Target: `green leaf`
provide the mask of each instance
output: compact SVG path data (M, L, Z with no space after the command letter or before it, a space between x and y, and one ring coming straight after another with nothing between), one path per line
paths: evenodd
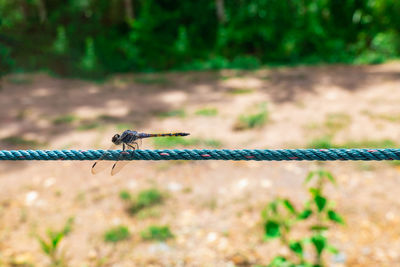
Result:
M342 224L345 224L344 219L337 213L333 210L328 210L327 214L329 219L332 221Z
M268 204L270 210L275 214L279 213L278 212L278 205L277 200L270 202L269 205Z
M306 184L310 182L313 177L315 173L312 171L310 171L307 176L304 182L304 184Z
M52 240L52 244L53 248L56 248L58 244L64 236L63 232L59 232L54 236L53 236Z
M316 196L316 195L320 195L321 190L317 188L309 188L309 193L310 191L311 195Z
M296 214L296 211L293 205L292 204L288 199L284 199L283 202L283 203L287 210L293 214Z
M317 207L319 212L320 212L325 208L327 201L327 199L326 198L321 196L322 195L317 195L314 197L314 201Z
M297 241L293 241L291 242L290 242L289 246L292 251L299 255L303 256L303 248L301 243Z
M339 252L339 250L335 247L331 245L327 245L326 249L331 253L334 254L338 254Z
M315 248L318 255L321 255L326 246L326 238L324 236L320 235L316 235L311 238L311 242L312 242Z
M280 226L278 222L272 220L268 220L265 224L265 238L270 239L280 237L281 233L280 232Z
M326 171L326 177L330 180L332 184L336 185L336 181L332 174L330 172Z
M311 230L316 231L321 231L328 230L329 227L328 226L320 225L314 225L310 227Z
M287 259L281 256L276 256L270 263L268 266L269 267L278 267L287 266L288 261L287 260Z
M297 218L300 220L304 220L308 218L312 213L312 210L310 209L306 209L304 210L299 214Z
M39 238L38 239L38 240L40 244L43 251L44 252L47 254L50 254L51 249L49 244L46 243L43 239Z

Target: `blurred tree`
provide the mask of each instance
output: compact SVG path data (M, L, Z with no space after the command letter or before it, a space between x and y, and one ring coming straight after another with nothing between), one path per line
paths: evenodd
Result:
M257 66L261 63L332 62L348 62L375 63L399 56L400 0L304 0L300 1L286 0L204 0L197 1L143 0L14 0L0 0L0 71L47 69L63 75L82 75L97 76L114 72L137 71L149 71L176 68L190 69L234 67L244 68ZM5 39L13 40L12 46Z

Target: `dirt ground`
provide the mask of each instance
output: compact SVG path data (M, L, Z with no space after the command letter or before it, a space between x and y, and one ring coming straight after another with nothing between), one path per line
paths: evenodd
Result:
M185 148L201 148L217 146L221 148L303 148L314 140L329 135L334 143L368 142L372 144L391 139L397 145L400 135L400 62L374 66L323 66L265 69L255 71L177 72L152 74L116 75L102 83L51 77L44 73L10 75L3 78L0 94L0 144L3 149L28 148L63 149L108 149L112 135L126 128L147 132L190 132L194 142ZM226 161L188 162L131 162L115 177L107 171L94 176L90 172L92 162L33 162L0 162L0 266L45 266L51 263L40 247L37 236L44 236L47 229L60 229L69 217L74 217L73 229L61 242L60 250L69 266L247 266L267 264L274 255L288 253L276 242L264 242L260 211L277 196L288 197L298 206L308 195L302 183L308 172L316 167L315 162L230 162ZM326 257L327 266L400 266L400 170L396 165L385 162L331 162L324 165L337 178L338 186L328 188L329 195L336 203L337 209L346 219L346 225L330 229L329 239L341 252L339 257ZM157 188L168 195L165 202L155 208L154 214L140 218L128 214L119 196L120 190L128 190L134 194L147 188ZM259 103L266 103L269 119L263 127L238 131L233 129L240 115L250 113ZM168 225L175 237L165 242L143 241L139 232L151 225ZM104 232L116 225L126 225L131 233L129 240L109 244L103 241ZM204 108L217 109L216 115L206 116L197 113ZM148 139L143 142L143 148L153 148L155 143Z

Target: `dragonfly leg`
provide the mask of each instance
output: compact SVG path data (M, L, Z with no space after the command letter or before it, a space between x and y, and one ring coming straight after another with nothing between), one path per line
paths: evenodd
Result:
M131 144L136 145L136 148L133 146L129 144L126 145L128 146L134 150L139 149L139 147L138 143L134 142Z

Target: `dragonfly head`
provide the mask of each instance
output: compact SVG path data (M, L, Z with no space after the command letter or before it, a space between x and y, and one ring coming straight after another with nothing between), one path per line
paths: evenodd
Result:
M115 134L112 138L112 142L116 145L117 145L121 144L120 135L119 134Z

